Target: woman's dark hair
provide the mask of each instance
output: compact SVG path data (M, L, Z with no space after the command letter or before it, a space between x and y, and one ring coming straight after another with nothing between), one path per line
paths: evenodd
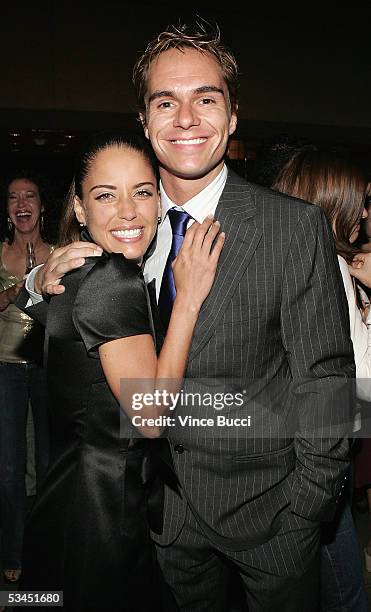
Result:
M340 153L318 150L306 150L295 153L281 170L273 184L271 189L305 200L321 207L324 211L334 231L335 240L337 253L345 258L349 263L358 251L349 241L352 231L356 224L360 222L365 202L368 179L362 169Z
M74 177L66 198L62 212L58 242L60 247L80 239L80 228L75 216L74 207L74 202L75 196L82 200L82 188L83 182L89 172L92 165L98 154L102 151L113 147L130 149L141 154L145 160L149 163L154 172L158 183L159 178L157 161L149 142L144 136L134 133L115 130L117 131L103 132L96 133L90 136L76 162Z
M52 196L51 187L46 178L37 171L30 168L17 167L9 170L0 185L0 241L7 241L10 245L14 239L14 227L9 228L8 223L8 213L7 206L9 185L14 181L20 179L28 180L36 185L38 189L43 210L42 217L42 223L40 223L40 232L42 240L50 244L55 244L57 236L57 230L59 218L58 211L58 204Z

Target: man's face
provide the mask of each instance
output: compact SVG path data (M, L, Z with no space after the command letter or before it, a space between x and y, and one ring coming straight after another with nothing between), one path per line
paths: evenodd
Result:
M162 181L169 175L192 180L210 176L210 181L220 172L229 137L236 129L236 114L231 112L228 90L222 75L221 69L211 55L203 54L196 50L187 48L182 50L170 49L154 60L150 67L146 97L146 116L141 116L146 136L150 140L160 164Z

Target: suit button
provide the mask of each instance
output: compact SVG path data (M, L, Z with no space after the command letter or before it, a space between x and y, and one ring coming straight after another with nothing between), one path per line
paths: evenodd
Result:
M181 444L176 444L174 447L175 452L179 453L177 454L182 454L184 451L184 446Z

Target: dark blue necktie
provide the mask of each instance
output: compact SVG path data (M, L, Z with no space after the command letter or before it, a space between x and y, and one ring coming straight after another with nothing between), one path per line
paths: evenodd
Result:
M188 222L192 218L188 213L175 209L171 209L167 212L170 222L173 236L172 240L171 249L168 256L162 280L159 297L159 307L161 318L166 329L168 326L176 294L176 290L174 280L172 268L172 263L178 254L184 238Z

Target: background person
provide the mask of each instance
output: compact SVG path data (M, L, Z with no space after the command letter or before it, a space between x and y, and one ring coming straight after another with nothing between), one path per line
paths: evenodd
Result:
M370 520L369 537L364 550L366 571L371 572L371 436L371 427L370 404L368 404L365 409L364 422L366 421L366 427L367 437L363 436L358 441L358 449L355 455L354 475L355 501L357 507L361 507L361 502L365 498L366 506ZM350 268L350 272L355 279L362 283L362 287L367 291L369 298L371 286L371 270L369 270L371 253L371 226L370 203L370 185L369 183L367 202L368 217L363 221L360 246L362 253L355 256ZM368 317L366 322L370 331L371 324ZM369 342L368 350L371 356L371 342Z
M26 445L26 423L29 401L31 401L35 435L35 462L37 486L41 483L48 464L48 423L45 374L42 366L43 330L12 303L23 284L27 265L26 256L26 244L32 242L36 259L35 265L44 262L52 251L49 234L45 231L43 219L48 215L48 203L42 180L23 170L14 173L4 186L2 201L0 257L0 503L2 538L0 547L4 580L15 583L19 578L21 569L21 555L26 497L25 490Z
M281 170L273 184L272 188L280 192L315 204L323 209L333 229L340 267L348 303L350 323L350 332L353 344L358 382L358 395L365 400L371 401L371 356L370 350L371 338L369 303L367 296L363 290L353 279L349 265L357 252L355 245L360 229L361 220L368 218L365 206L367 183L367 177L356 165L337 154L314 149L296 152ZM340 505L333 522L322 527L321 568L321 588L322 598L321 605L323 612L348 610L356 612L367 611L368 605L363 583L362 568L360 563L358 543L351 511L351 490L348 486L348 494Z

